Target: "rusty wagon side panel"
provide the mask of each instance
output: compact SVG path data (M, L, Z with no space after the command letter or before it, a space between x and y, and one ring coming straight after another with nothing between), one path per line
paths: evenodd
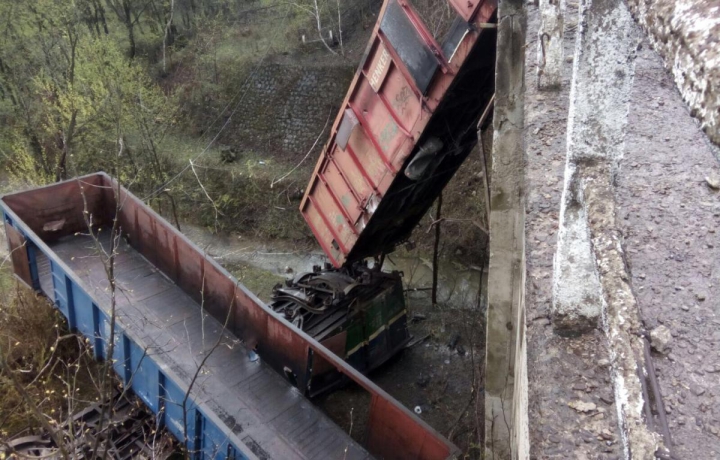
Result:
M497 0L449 0L457 17L439 44L409 0L386 0L366 52L333 126L330 138L318 162L300 207L302 213L323 249L336 267L366 257L390 251L409 234L477 142L476 127L481 114L490 101L494 92L495 32L491 24L495 19Z
M433 460L450 458L457 453L457 448L377 386L324 346L282 319L166 221L103 172L69 181L2 197L0 201L6 226L23 237L12 240L16 252L27 257L28 265L20 267L17 274L48 295L68 319L70 326L90 338L98 358L106 358L108 337L107 314L97 293L103 291L103 285L89 286L86 281L93 276L83 278L60 258L53 248L61 246L67 239L87 232L86 216L96 228L111 223L115 217L116 203L121 204L117 217L124 239L123 245L138 253L171 284L178 287L213 317L216 325L223 325L249 349L256 349L262 360L277 371L277 380L292 373L296 384L302 391L312 384L313 368L333 368L356 383L370 395L369 417L366 428L365 449L377 458ZM162 363L162 356L150 356L143 362L143 338L133 334L130 325L120 322L114 367L122 379L133 388L178 439L185 439L177 427L183 417L177 406L188 386L188 379ZM241 441L235 425L225 416L203 402L209 395L194 395L190 402L192 426L186 441L191 449L203 452L201 458L256 458ZM41 286L41 270L49 270L50 285ZM247 359L240 362L227 362L227 368L247 368ZM138 374L130 378L128 366L136 366ZM249 433L252 427L243 426L239 431ZM73 262L82 268L83 259L79 258ZM188 353L183 348L168 353ZM226 350L222 356L234 356Z

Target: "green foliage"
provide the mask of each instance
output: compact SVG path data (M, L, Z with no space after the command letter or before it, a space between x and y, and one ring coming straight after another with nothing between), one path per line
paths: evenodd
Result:
M293 167L296 159L279 159L264 151L262 158L246 153L230 167L218 162L217 144L202 157L198 171L211 199L202 191L195 176L188 169L162 193L162 186L202 152L218 130L259 64L295 51L301 31L314 31L316 21L306 8L265 0L38 0L30 2L0 0L0 123L0 183L5 190L43 184L100 170L116 175L141 198L157 191L150 203L172 219L174 203L180 216L219 229L238 230L265 237L309 238L309 233L297 210L297 191L303 184L293 184L285 190L272 190L272 180ZM336 2L321 0L322 22L330 25L336 16ZM238 135L231 125L216 140L242 149Z
M0 34L0 86L4 89L1 115L6 122L0 129L2 156L12 181L42 183L103 168L134 181L142 170L144 176L158 176L161 162L156 148L157 138L162 129L173 122L172 97L166 95L148 76L141 62L129 59L114 36L88 26L86 8L90 0L69 3L51 0L35 2L0 1L0 11L7 19L5 34ZM127 138L137 139L136 144L128 144Z
M259 238L270 239L278 238L296 240L307 240L311 235L298 210L300 194L298 184L291 181L283 182L271 189L272 180L286 171L270 162L251 157L247 152L243 161L231 166L221 164L216 160L204 160L204 166L196 165L197 178L192 172L182 177L172 187L172 193L179 198L180 209L192 210L192 220L210 229L250 233ZM213 200L212 203L199 186L199 181Z
M25 139L21 138L14 133L10 133L10 138L6 140L7 145L0 147L0 153L7 169L8 177L5 178L9 189L21 188L25 186L37 186L49 184L54 181L54 175L51 173L52 167L43 149L42 148L37 156L33 155Z

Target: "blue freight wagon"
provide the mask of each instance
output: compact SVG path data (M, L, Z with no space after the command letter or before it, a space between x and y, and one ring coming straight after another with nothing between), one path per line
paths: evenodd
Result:
M113 366L124 385L131 388L157 416L159 420L197 459L308 459L323 458L446 459L458 454L456 447L328 349L277 315L165 220L103 172L2 197L0 201L14 271L18 278L50 298L65 316L70 327L88 338L98 359L107 359L111 330L111 297L114 293L115 316ZM340 373L370 394L364 441L358 444L306 398L314 382L330 371ZM120 237L115 240L114 289L110 289L103 252L111 248L112 226L116 219Z

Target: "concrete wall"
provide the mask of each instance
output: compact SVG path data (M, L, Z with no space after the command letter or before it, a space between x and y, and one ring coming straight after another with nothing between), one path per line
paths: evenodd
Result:
M486 375L485 392L485 458L504 459L529 458L525 321L525 181L524 110L526 14L524 0L500 0L498 16L498 48L504 52L498 54L496 69L496 94L493 124L494 131L490 207L490 249L488 288Z
M621 0L583 0L580 5L580 21L575 53L568 123L567 162L554 274L553 320L557 332L585 333L595 328L600 317L608 339L616 408L625 458L652 458L660 445L657 435L647 427L644 410L643 383L637 373L644 375L642 329L639 312L626 270L621 236L615 221L614 178L623 154L631 92L635 69L636 50L640 40L626 4Z

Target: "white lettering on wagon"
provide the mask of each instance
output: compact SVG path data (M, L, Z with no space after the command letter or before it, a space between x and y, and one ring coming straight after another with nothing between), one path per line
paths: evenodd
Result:
M371 74L370 83L375 92L379 92L379 88L382 83L391 58L387 50L383 46L382 52L373 72Z

